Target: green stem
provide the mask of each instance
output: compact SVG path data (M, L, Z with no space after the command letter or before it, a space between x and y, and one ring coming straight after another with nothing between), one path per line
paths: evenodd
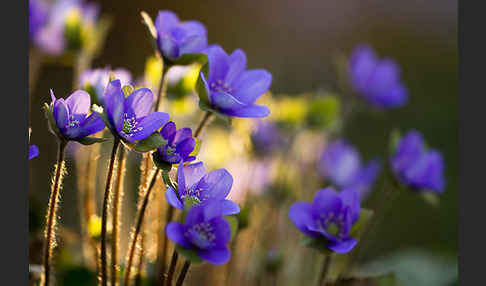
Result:
M118 274L119 268L118 266L119 230L121 211L121 206L123 195L123 190L125 170L126 154L126 150L122 145L121 148L119 158L119 165L117 171L115 189L113 201L112 229L112 239L111 274L111 286L118 286Z
M115 137L108 170L105 190L102 209L102 215L101 238L101 253L100 257L101 263L101 286L108 286L107 267L107 229L108 211L110 203L112 185L113 181L114 167L115 169L117 151L121 140Z
M124 286L128 286L130 281L130 276L134 258L137 240L140 233L145 215L146 210L152 190L156 182L157 177L161 169L157 169L153 174L150 180L150 184L146 192L142 203L138 211L135 229L131 242L129 251L128 255L127 264L124 281Z
M163 180L166 185L171 187L175 190L177 190L177 189L173 184L169 176L169 173L165 171L163 173L162 171L162 176Z
M209 122L209 120L212 116L212 112L208 111L207 111L195 131L194 136L195 138L199 138L204 128Z
M52 251L56 244L55 239L56 214L58 201L62 183L62 178L64 166L64 159L65 149L67 145L67 141L61 140L58 147L58 153L53 184L49 201L49 206L47 215L47 219L45 232L44 267L44 286L48 286L50 282L50 265L52 258Z
M172 278L177 264L178 256L176 249L174 249L173 252L169 269L167 276L166 285L171 286L172 284Z
M191 264L189 260L186 260L180 273L176 283L176 286L181 286L183 283L185 279L187 273L189 269L190 265Z
M329 254L325 256L322 267L318 282L316 285L317 286L325 286L326 284L326 280L329 272L330 266L332 262L332 254Z

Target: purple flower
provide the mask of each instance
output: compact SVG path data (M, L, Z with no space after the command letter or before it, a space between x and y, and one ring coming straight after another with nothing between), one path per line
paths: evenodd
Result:
M47 20L47 5L41 0L29 0L29 36L31 41L36 38L41 28L43 27Z
M235 50L231 55L227 55L225 51L218 45L209 46L205 51L208 57L208 75L201 71L200 78L203 84L203 90L197 90L201 99L200 103L216 111L221 114L232 117L249 117L254 118L267 116L270 112L266 106L256 105L253 103L268 90L272 81L272 75L267 71L262 69L246 70L247 61L245 53L239 49Z
M277 148L278 148L282 140L280 132L276 124L270 121L258 120L256 124L256 127L251 134L251 140L253 144L255 151L261 154L266 154L270 153Z
M167 225L165 229L168 238L183 248L195 251L199 257L208 262L215 265L219 265L224 264L230 260L230 252L227 245L231 238L231 229L229 224L222 216L221 211L222 207L219 201L211 201L208 205L193 206L188 212L184 224L177 222L172 222Z
M424 140L419 132L412 130L405 135L400 141L397 146L395 153L391 159L391 166L394 173L401 182L415 190L431 190L437 193L443 192L445 186L444 171L444 164L442 155L439 151L431 149L427 151L424 145Z
M112 70L108 67L105 68L99 68L95 69L87 70L82 73L79 78L79 83L81 87L91 91L94 93L96 101L98 101L93 103L103 105L104 88L108 85L111 72L115 78L121 81L122 86L130 84L132 80L131 74L128 70L121 68L116 69Z
M114 80L109 83L104 92L104 107L111 129L115 136L118 136L127 141L135 144L140 140L144 139L151 135L167 123L169 119L169 114L161 112L154 112L150 113L153 103L153 94L151 90L147 88L141 88L134 91L127 97L124 96L120 80Z
M351 83L354 89L363 96L370 105L383 109L403 106L407 101L407 90L401 79L400 68L394 60L388 58L382 59L378 59L371 47L367 45L359 45L352 53L349 63L349 68Z
M39 154L39 150L37 146L35 145L30 145L29 148L29 153L28 151L29 159L30 160L38 156Z
M367 165L362 166L360 155L354 147L343 140L338 140L327 146L321 156L318 167L321 175L327 178L336 186L340 188L351 188L355 189L359 192L362 199L366 197L382 167L377 159L371 160Z
M173 12L164 10L159 12L155 22L155 27L157 31L157 45L159 50L163 56L171 60L177 59L185 54L192 54L201 52L207 45L207 33L204 25L197 21L187 21L181 22Z
M52 90L50 90L52 102L51 104L52 108L52 115L58 130L62 137L67 140L74 140L76 141L98 132L104 129L105 125L103 121L96 113L92 113L88 116L91 107L89 94L86 91L78 90L74 92L65 100L61 98L57 100Z
M178 209L185 209L186 199L191 199L194 204L204 205L212 200L221 201L223 215L239 214L240 209L238 205L230 200L226 199L231 189L233 182L233 178L227 170L223 169L214 170L206 174L206 170L202 162L182 166L180 163L177 172L177 191L171 187L167 187L166 196L169 203L174 207Z
M327 248L337 253L344 254L353 249L357 242L356 238L350 237L350 232L352 227L360 217L360 201L358 192L352 189L343 189L340 193L336 193L332 188L320 189L316 194L312 203L302 202L297 202L292 205L289 210L289 216L292 221L299 230L306 235L316 239L324 239L326 248Z
M57 56L61 54L67 49L71 48L78 49L84 44L86 33L86 27L94 27L98 16L99 9L98 5L92 3L88 4L81 0L58 0L49 7L47 21L39 31L35 41L36 45L44 52L50 55Z
M158 154L160 159L164 162L170 164L176 164L181 162L189 162L194 160L197 158L194 156L189 156L194 149L196 142L192 134L192 130L189 128L182 128L178 130L176 128L176 124L171 121L164 126L160 132L161 136L169 143L158 148Z

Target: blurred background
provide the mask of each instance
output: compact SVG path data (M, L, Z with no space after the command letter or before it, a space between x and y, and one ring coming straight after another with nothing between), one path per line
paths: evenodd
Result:
M413 1L328 1L306 0L281 1L273 0L261 1L257 0L235 1L222 0L204 1L157 1L153 0L131 1L108 0L96 2L101 6L100 14L110 17L112 24L100 55L94 59L92 67L125 67L136 77L144 74L147 58L153 55L152 46L140 16L142 9L155 19L158 10L166 9L174 11L182 19L197 19L207 26L209 43L219 43L228 52L240 47L247 53L249 68L265 68L273 74L272 94L275 100L282 96L296 97L304 93L329 90L336 82L335 62L339 57L348 56L354 47L361 43L367 43L376 49L378 55L395 58L402 66L402 77L409 90L409 104L402 108L381 112L364 107L347 122L342 135L357 147L365 161L377 156L386 159L391 129L397 128L403 132L413 128L423 133L429 145L443 151L446 167L447 188L440 198L440 207L432 207L413 193L401 193L387 215L362 259L370 270L388 268L395 271L404 285L457 285L457 70L458 66L457 35L457 1L447 0ZM56 156L54 137L48 132L41 105L49 100L49 88L53 88L57 96L66 96L71 93L73 78L72 67L46 63L41 70L31 98L30 123L33 131L31 141L40 148L40 156L30 162L30 230L33 238L41 233L50 187L50 180ZM60 213L62 224L76 230L80 228L78 214L73 210L79 203L75 190L77 177L73 174L65 180ZM131 223L135 207L133 202L126 202L126 215ZM312 197L316 190L296 187L308 197ZM135 159L126 168L138 169L136 155L132 155ZM66 167L74 173L74 163L68 159ZM382 175L374 186L379 189L383 180ZM36 257L31 255L31 263L40 263ZM136 198L136 188L127 200ZM288 231L296 235L296 230L289 226ZM316 147L315 156L320 156L320 149ZM227 162L217 168L229 167ZM376 196L372 196L369 201L371 205ZM31 245L31 250L42 245ZM202 148L201 157L207 156ZM104 175L98 179L104 182ZM128 231L128 224L123 227Z

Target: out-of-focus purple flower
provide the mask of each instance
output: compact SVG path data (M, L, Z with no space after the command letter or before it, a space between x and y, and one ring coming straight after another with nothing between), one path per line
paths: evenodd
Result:
M168 238L183 248L195 251L200 258L212 264L217 265L225 264L230 258L230 252L227 245L231 238L231 229L229 224L222 216L222 209L221 202L216 201L212 201L206 205L194 206L188 212L184 224L177 222L172 222L167 225L165 230Z
M51 104L52 108L52 114L57 127L61 135L67 140L78 140L105 129L105 125L103 121L96 113L92 113L88 116L91 107L89 94L86 91L78 90L74 92L65 100L61 98L56 100L56 98L52 90L50 90L52 102Z
M69 47L78 49L82 46L86 36L84 32L86 27L94 27L98 17L99 5L92 3L86 3L82 0L58 0L49 7L47 23L40 29L38 35L35 39L36 45L44 52L50 55L57 56L61 54Z
M257 120L256 127L251 134L251 138L255 151L261 154L266 154L270 153L276 149L281 144L282 140L280 132L277 126L273 122L266 120L267 121L261 120Z
M388 58L378 59L375 53L371 47L367 45L359 45L352 53L349 63L349 69L352 87L365 98L367 102L373 106L384 109L389 108L393 108L403 106L407 101L408 93L407 89L401 79L401 74L399 65L393 60Z
M105 68L100 68L87 70L82 73L79 78L79 83L81 87L93 92L98 102L92 102L96 104L103 105L104 88L108 85L111 72L115 78L121 81L122 86L126 85L131 84L132 78L131 74L128 70L121 68L116 69L112 70L108 67Z
M126 98L121 87L121 81L117 79L110 82L104 92L104 108L109 122L111 126L110 129L116 132L116 135L129 142L136 144L138 140L143 140L165 125L169 120L169 114L161 112L150 112L153 104L153 94L151 90L147 88L141 88L134 91Z
M392 170L401 182L415 190L430 190L439 193L443 192L445 186L444 171L444 164L442 155L439 151L431 149L427 151L424 145L424 141L422 136L419 132L412 130L405 135L400 141L397 146L395 153L391 159Z
M189 156L194 149L196 142L192 134L192 130L189 128L182 128L177 130L174 122L170 121L164 126L160 132L161 136L168 142L167 144L162 146L157 149L159 157L162 161L171 164L176 164L182 162L189 162L194 160L197 158L194 156Z
M30 40L34 40L37 36L40 29L43 27L47 20L47 5L41 0L29 0L29 34Z
M206 170L202 162L182 166L180 163L177 172L177 177L178 189L176 192L172 187L168 187L166 193L166 197L169 203L174 207L180 209L184 209L186 198L190 198L193 203L204 205L210 201L214 200L221 201L223 215L239 214L240 209L238 205L232 201L226 199L231 189L233 182L233 178L229 172L225 169L214 170L206 174Z
M37 146L35 145L30 145L29 148L29 153L28 151L29 159L30 160L38 156L39 154L39 150Z
M174 60L185 54L201 53L200 52L207 47L207 32L204 25L197 21L180 21L175 13L164 10L159 12L155 22L155 27L157 31L157 42L158 48L162 55L170 60Z
M258 105L253 103L268 90L272 81L272 75L264 69L246 70L247 61L245 53L239 49L235 50L230 56L218 45L213 45L204 50L208 57L208 65L209 67L207 79L202 71L199 78L203 81L205 92L203 99L203 103L222 114L232 117L248 117L253 118L266 117L270 112L266 106Z
M337 253L343 254L349 252L355 246L357 242L356 238L350 237L350 230L359 218L361 210L360 205L360 201L358 192L352 189L343 189L340 193L336 193L332 188L320 189L316 194L312 203L302 202L297 202L292 205L289 210L289 216L295 225L301 232L310 237L325 240L327 248Z
M359 192L362 199L366 197L381 169L381 165L377 159L371 160L367 165L362 166L360 155L354 147L343 140L338 140L325 147L319 162L319 170L322 176L329 179L334 185L340 188L351 188L355 189Z

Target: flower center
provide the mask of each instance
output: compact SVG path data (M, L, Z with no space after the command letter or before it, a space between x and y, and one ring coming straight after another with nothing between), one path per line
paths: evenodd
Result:
M67 123L66 128L74 128L79 127L80 123L78 120L75 120L74 115L70 115L69 119L68 120L68 125Z
M234 90L228 85L230 84L225 83L221 80L216 80L218 81L213 82L210 84L210 88L215 91L220 92L230 93Z
M133 136L134 134L135 133L140 131L143 130L143 127L136 127L138 124L135 117L131 117L130 119L126 113L124 115L124 119L123 123L122 132L128 136Z
M188 238L190 238L194 244L201 248L207 248L211 246L216 238L213 227L207 222L202 222L192 226L192 227L188 229L184 235Z
M166 151L168 155L174 155L176 152L176 148L170 147L172 146L167 146L167 147Z
M329 212L331 213L321 215L320 219L318 222L320 228L324 230L328 233L337 238L343 238L346 236L344 222L344 214L342 213L336 216L333 212Z
M181 195L182 201L187 196L191 197L197 200L198 203L200 203L205 200L209 198L209 195L202 189L197 187L193 187L193 188L188 189Z

